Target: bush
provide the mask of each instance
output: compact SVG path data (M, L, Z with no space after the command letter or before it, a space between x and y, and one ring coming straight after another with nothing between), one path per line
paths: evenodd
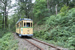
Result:
M0 50L16 50L18 46L17 43L18 42L13 40L13 35L12 37L11 33L6 33L1 39L0 37L0 41L1 47L0 45Z
M61 13L61 16L65 16L67 12L69 7L65 5L61 8L60 13L61 11L60 15Z
M38 37L46 40L50 40L56 42L56 44L60 45L61 46L69 47L75 49L74 47L75 47L75 8L72 9L65 13L64 15L61 14L62 12L65 12L65 11L67 8L65 8L65 10L61 10L61 13L58 14L56 17L55 15L50 16L49 18L47 18L47 20L45 21L46 27L47 29L43 31L39 31L39 32L37 30L38 34L37 33L34 36L36 35L36 37ZM63 43L61 44L61 43ZM68 43L68 44L67 44ZM63 44L63 45L62 45Z
M75 49L74 45L75 47L75 36L73 37L74 36L70 37L69 37L67 41L68 43L68 47L73 48L71 49Z

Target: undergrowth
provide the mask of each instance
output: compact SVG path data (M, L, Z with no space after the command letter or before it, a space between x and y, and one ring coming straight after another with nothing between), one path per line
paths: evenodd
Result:
M36 31L38 30L34 31L34 36L37 37L41 38L42 39L47 40L57 45L69 48L74 49L75 49L75 8L70 9L72 10L66 11L65 9L66 12L61 11L58 15L57 13L57 16L53 15L49 17L46 18L45 25L44 27L47 29L43 31L44 30ZM64 14L62 16L62 13L66 13Z
M4 34L10 30L6 29L0 29L0 38L3 37Z
M9 32L7 34L6 32L2 38L0 38L0 50L17 50L18 45L17 44L18 41L17 41L13 39L13 35Z

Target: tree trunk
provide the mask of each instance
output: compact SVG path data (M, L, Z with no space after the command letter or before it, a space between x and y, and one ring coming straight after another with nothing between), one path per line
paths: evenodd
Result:
M6 10L7 4L7 0L5 0L5 6L4 10L5 22L5 28L7 28L7 14Z
M50 9L49 0L47 0L47 9L49 9L48 13L49 11L50 13Z
M28 12L26 7L25 9L26 13L25 12L27 19L28 17Z
M2 25L2 29L4 29L4 12L3 14L3 18Z
M67 1L67 7L68 5L68 0Z
M56 14L57 16L57 3L55 7Z

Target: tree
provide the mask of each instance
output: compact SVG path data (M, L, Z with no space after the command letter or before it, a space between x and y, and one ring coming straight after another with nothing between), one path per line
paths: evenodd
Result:
M2 14L0 12L0 30L2 27Z
M5 25L5 28L8 28L7 19L8 21L8 11L11 1L12 0L0 0L0 4L2 5L0 5L2 13L3 13L3 23L2 21L3 27L2 25L3 29ZM5 17L5 21L4 19Z
M33 14L34 12L34 18L38 19L36 20L38 21L44 18L44 17L48 17L49 16L48 11L50 9L47 9L47 5L46 0L39 0L41 1L37 0L36 1L34 7Z
M32 4L33 6L32 1L33 0L19 0L18 2L19 8L18 6L19 9L18 14L19 12L20 16L22 16L23 19L25 17L30 18L30 16L29 16L32 10Z

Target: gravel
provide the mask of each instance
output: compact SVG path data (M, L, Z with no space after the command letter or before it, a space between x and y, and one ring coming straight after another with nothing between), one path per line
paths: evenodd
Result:
M18 42L18 50L40 50L36 48L38 47L36 47L30 43L23 39L26 37L21 38L19 37L14 33L13 32L14 37ZM46 45L36 41L30 38L27 38L27 40L28 40L35 44L39 46L45 50L56 50L56 49Z
M23 39L25 38L20 38L14 33L13 32L14 37L18 42L18 50L38 50L40 49L36 49L38 48L28 42Z
M36 41L32 39L27 39L30 41L35 44L39 46L45 50L56 50L56 49L46 45Z

